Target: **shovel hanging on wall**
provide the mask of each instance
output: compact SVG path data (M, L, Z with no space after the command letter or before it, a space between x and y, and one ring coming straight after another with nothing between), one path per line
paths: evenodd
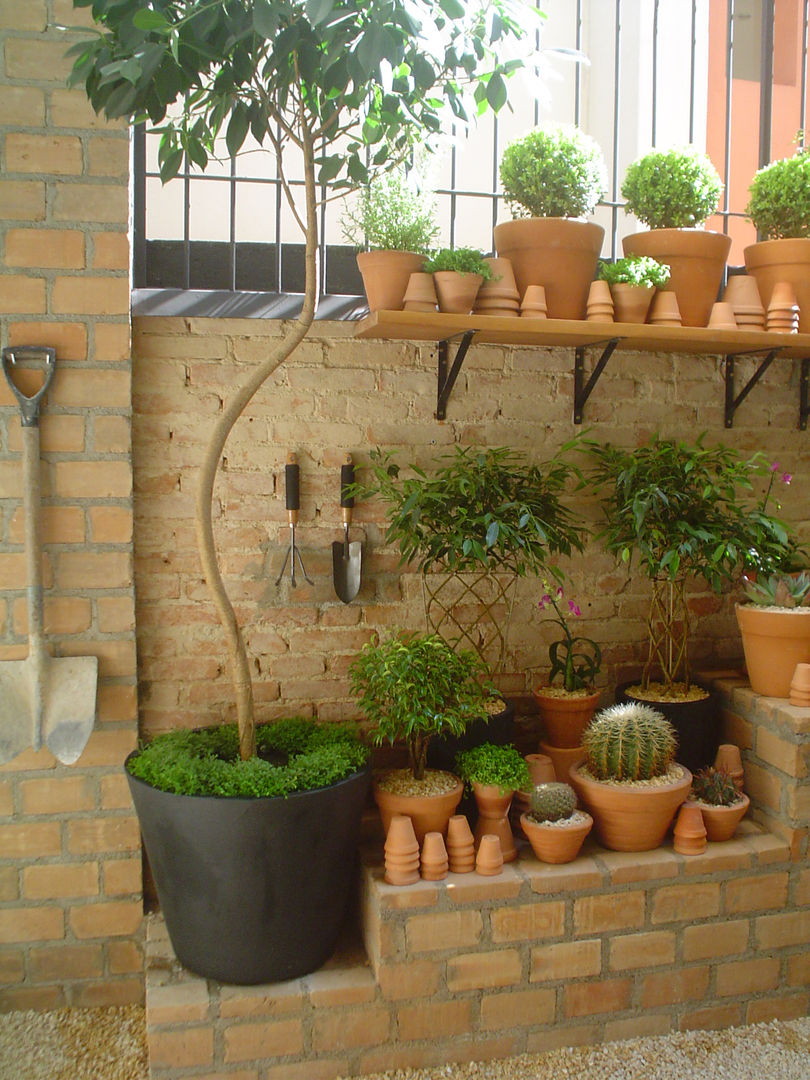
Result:
M22 431L25 553L26 562L29 651L26 660L0 661L0 764L8 761L28 747L38 750L44 745L64 764L73 764L82 753L95 724L98 659L94 656L52 658L44 636L41 519L41 485L39 407L55 372L56 354L53 348L26 346L2 349L2 365L5 376L20 406ZM31 397L19 390L10 371L21 360L38 361L43 365L44 381Z
M356 596L360 588L362 550L360 541L349 542L349 529L352 519L354 498L347 493L348 486L354 483L354 468L351 455L347 454L344 463L341 467L341 488L340 501L344 530L344 541L334 541L332 545L333 565L333 581L336 594L345 603L350 603Z

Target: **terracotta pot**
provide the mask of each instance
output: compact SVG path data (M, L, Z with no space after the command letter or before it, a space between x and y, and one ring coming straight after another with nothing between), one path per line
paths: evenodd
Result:
M476 297L483 280L481 274L465 273L460 273L456 271L438 271L433 274L440 312L446 313L470 315L474 305Z
M411 252L379 250L357 253L357 263L362 277L370 312L381 310L401 310L411 274L421 272L425 261L425 257Z
M569 773L571 766L582 759L584 754L581 746L567 748L555 747L540 740L539 745L541 753L548 756L552 761L554 768L556 782L569 783Z
M746 813L750 805L750 800L746 794L741 795L741 801L730 806L712 806L701 803L696 803L701 812L706 830L708 841L713 842L724 842L732 838L739 823Z
M600 700L600 692L584 696L573 695L562 697L548 694L543 686L533 690L533 696L538 705L541 719L544 725L548 743L558 748L575 748L581 744L583 732L591 720Z
M783 281L774 283L766 315L766 327L769 332L797 333L799 329L800 311L797 296L791 284Z
M655 786L642 786L630 784L609 784L590 779L581 773L578 765L573 765L569 773L569 781L584 805L594 818L594 830L600 843L611 850L626 851L647 851L660 846L679 806L687 799L693 775L683 765L681 778L672 782Z
M492 269L492 278L483 282L479 291L478 300L490 297L502 297L519 302L520 297L510 259L495 257L488 257L483 260Z
M757 308L764 313L764 308L756 279L752 276L747 274L735 274L729 276L726 287L723 293L723 300L732 304L736 312L738 308L748 311L751 308Z
M654 325L681 326L682 322L676 294L668 290L658 290L654 298L648 316L648 322Z
M495 835L483 835L476 856L476 870L479 875L486 876L496 876L502 872L503 864L503 858L499 838Z
M393 816L399 813L411 818L418 843L421 844L427 832L434 831L446 834L448 820L453 814L463 794L463 783L455 777L456 783L451 792L435 795L405 795L389 792L380 787L376 779L373 785L373 797L380 811L384 830L387 834Z
M722 282L725 264L731 245L731 237L715 232L693 229L661 229L637 233L624 237L622 242L625 255L647 255L671 267L668 289L676 294L683 326L705 327Z
M653 286L641 285L626 283L617 283L610 286L614 309L614 321L625 323L645 323L656 291Z
M607 282L602 280L592 281L589 289L586 306L586 316L588 321L614 322L614 304L610 288Z
M744 773L740 748L733 744L721 744L718 748L714 763L715 769L722 769L729 773L738 791L742 792L744 784Z
M740 628L749 680L755 693L771 697L786 698L790 697L790 688L797 663L810 663L810 608L778 609L762 607L754 604L737 604L736 609L737 620Z
M727 302L716 302L712 307L709 319L708 326L714 329L726 329L737 330L737 324L733 306Z
M451 816L448 823L447 840L446 846L448 855L448 862L450 873L465 873L472 872L475 867L475 848L473 835L467 817L461 814Z
M584 320L589 287L594 276L605 230L594 223L562 218L524 218L497 224L494 229L494 244L499 255L510 259L520 295L524 295L528 285L544 285L549 319Z
M449 866L448 855L442 835L438 832L428 832L425 836L422 846L421 855L421 875L424 880L443 880L447 875Z
M412 884L419 880L419 847L411 819L404 815L393 815L388 829L384 846L385 881L390 884L399 886Z
M546 863L559 864L570 862L577 857L584 841L593 826L593 820L590 815L583 812L584 820L577 825L557 826L534 822L527 813L522 815L520 821L523 831L531 846L534 853L539 860Z
M770 303L773 287L778 281L791 284L796 294L800 309L799 318L799 332L810 333L810 238L787 239L766 240L744 248L744 257L747 270L756 280L763 305L767 309Z
M410 275L403 302L403 309L409 311L436 311L437 305L437 298L432 274L421 272L415 272Z
M509 810L514 792L510 789L502 789L496 785L483 785L476 782L472 785L479 814L474 833L475 845L479 846L484 835L496 835L500 842L503 862L512 862L518 857L508 817Z
M707 833L699 807L687 801L680 807L673 834L673 845L676 852L685 855L694 855L703 853L706 849L707 843Z
M790 686L790 700L792 704L805 705L810 697L810 663L797 663Z

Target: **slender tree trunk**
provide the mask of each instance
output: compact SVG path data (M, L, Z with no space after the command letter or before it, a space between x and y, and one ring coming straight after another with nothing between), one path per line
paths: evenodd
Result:
M244 761L255 754L255 729L252 681L243 636L220 572L214 536L212 511L214 483L224 447L233 427L256 392L292 353L306 336L314 320L318 297L317 264L318 227L313 145L307 129L304 140L304 164L306 201L305 292L301 313L266 360L244 380L225 407L211 434L201 468L196 501L196 535L202 570L226 637L230 670L236 702L240 756Z

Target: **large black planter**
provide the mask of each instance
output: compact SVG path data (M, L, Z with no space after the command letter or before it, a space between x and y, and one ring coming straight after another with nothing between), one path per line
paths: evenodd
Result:
M227 983L244 985L284 980L304 975L320 967L332 953L345 915L355 867L360 819L370 784L370 766L329 787L280 797L251 799L177 795L159 790L126 772L171 943L180 962L193 973Z
M431 739L428 748L428 766L454 772L457 752L471 749L485 743L504 745L511 743L514 737L514 725L515 705L505 701L503 710L498 713L472 722L461 736L447 736Z
M663 714L675 728L678 741L677 761L685 766L693 774L701 769L713 764L720 739L720 713L716 695L706 687L710 696L699 700L679 702L663 701L636 698L626 692L629 685L638 685L638 679L616 687L616 703L635 701L652 707Z

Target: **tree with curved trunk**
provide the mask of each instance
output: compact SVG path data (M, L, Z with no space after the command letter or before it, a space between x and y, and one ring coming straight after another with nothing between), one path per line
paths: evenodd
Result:
M223 136L228 155L237 155L248 136L275 153L279 178L292 212L305 237L305 290L300 315L290 323L276 348L239 386L215 423L202 463L196 505L197 541L204 575L227 640L243 760L256 753L252 683L244 640L218 565L212 517L212 498L217 469L230 431L255 393L307 336L317 309L318 210L323 201L411 159L415 147L439 137L446 116L464 124L488 108L499 110L507 101L506 78L523 64L509 47L530 32L539 13L523 0L274 0L72 0L75 8L90 8L98 29L92 40L75 45L71 84L83 83L93 108L109 117L151 122L162 133L158 158L162 181L173 179L185 162L202 170L218 151L217 138ZM303 207L298 206L285 155L293 151L303 159Z

